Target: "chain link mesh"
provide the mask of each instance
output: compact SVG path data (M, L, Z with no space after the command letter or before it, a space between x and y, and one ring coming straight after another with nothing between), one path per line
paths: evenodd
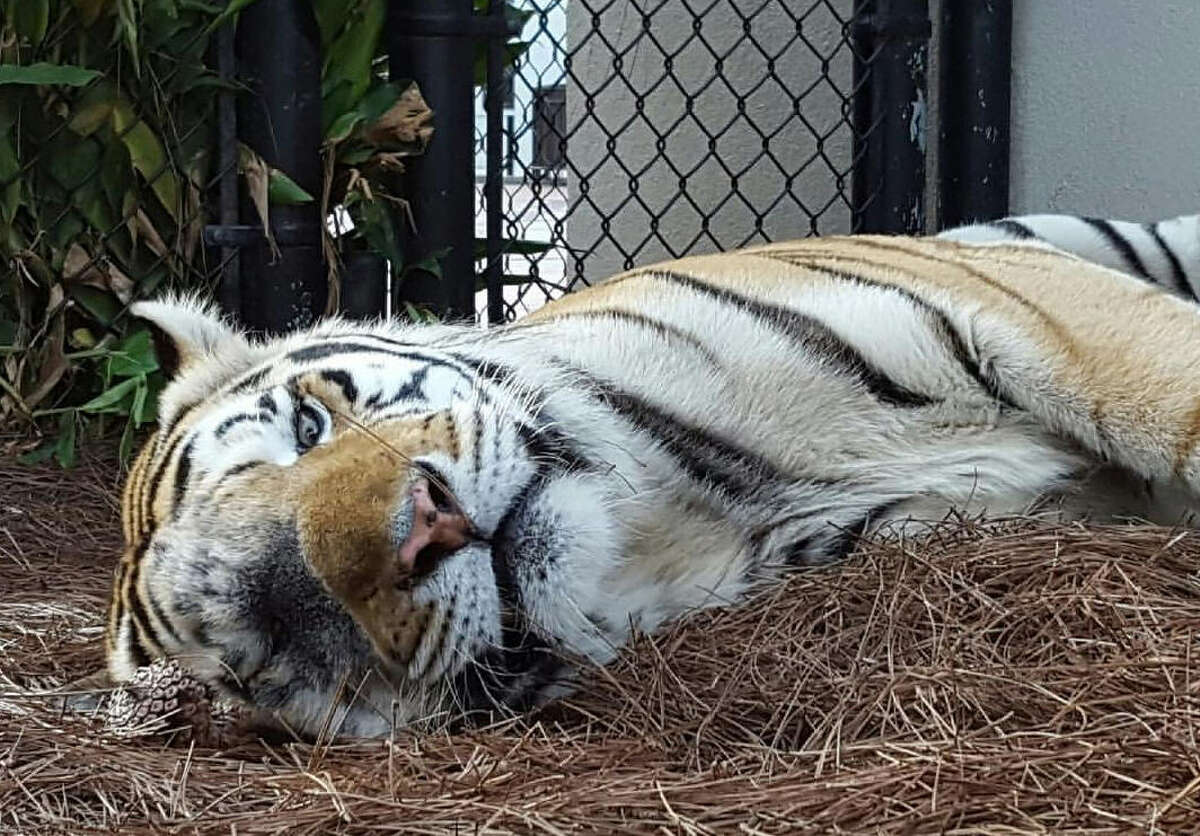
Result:
M487 137L477 129L478 231L482 236L488 211L500 211L504 219L505 314L510 320L570 290L632 266L691 253L728 249L757 242L850 230L850 171L853 161L851 3L822 0L525 0L526 20L504 113L503 205L491 210L481 195ZM483 91L479 93L477 126L483 126ZM479 294L478 310L484 310L487 294Z

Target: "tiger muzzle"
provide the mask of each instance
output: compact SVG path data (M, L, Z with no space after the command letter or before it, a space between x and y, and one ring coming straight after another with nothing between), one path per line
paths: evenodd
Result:
M310 472L305 474L297 511L301 542L312 571L368 635L377 653L390 665L404 668L413 658L436 608L436 603L417 603L416 586L436 569L442 561L472 540L472 525L458 507L434 500L441 492L396 453L369 439L350 436L306 457ZM409 516L408 525L396 525L397 513ZM396 531L408 531L398 543Z

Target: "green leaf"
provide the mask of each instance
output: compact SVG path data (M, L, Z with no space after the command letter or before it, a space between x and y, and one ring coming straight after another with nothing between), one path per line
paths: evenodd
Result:
M126 379L106 390L96 397L79 407L80 411L92 413L123 411L115 408L122 400L131 395L139 385L145 386L145 376L140 376Z
M347 0L311 0L311 4L320 32L322 51L327 52L330 45L346 23Z
M487 81L486 67L487 63L486 45L481 43L476 46L473 69L473 81L475 86L484 86ZM522 55L529 49L531 42L521 41L516 41L505 44L505 53L502 57L502 65L506 67L515 65Z
M326 132L326 142L335 143L341 142L350 137L359 124L375 122L394 106L405 86L392 83L379 83L372 86L353 109L336 117Z
M130 410L130 422L136 422L140 427L140 422L138 419L144 412L148 389L144 375L140 381L140 385L135 388L133 400Z
M76 462L76 415L74 411L66 411L60 416L59 425L59 437L54 449L54 455L60 466L66 469L72 468Z
M13 147L7 129L0 134L0 220L5 226L12 225L20 204L21 196L20 164Z
M78 66L40 63L30 65L0 64L0 84L43 85L62 85L76 87L85 86L103 74L97 71Z
M240 11L253 4L257 0L230 0L221 14L216 17L209 25L207 29L208 33L211 33L235 17Z
M326 54L323 90L332 91L344 82L349 83L348 104L352 106L358 103L370 86L373 76L373 65L386 15L386 0L366 0L360 6L361 12L334 41ZM339 114L350 108L339 108L334 114Z
M50 8L49 0L9 0L7 7L7 15L10 19L17 34L21 37L26 39L35 47L40 45L45 36L48 25Z
M119 460L123 463L128 461L132 452L134 437L134 422L131 417L126 423L119 443L118 450Z
M131 59L130 64L135 76L139 78L142 63L139 57L140 50L139 41L139 35L141 28L138 13L141 2L135 4L135 0L117 0L117 15L120 31L124 38Z
M40 464L52 458L55 454L57 446L57 440L43 445L31 451L24 453L17 457L18 462L25 466Z
M451 248L445 247L430 253L418 261L405 266L401 274L401 281L412 271L421 270L431 274L440 280L443 276L441 261L449 253Z
M337 162L349 166L358 166L378 153L378 149L374 147L366 145L360 145L352 143L342 148L339 152L337 158Z
M425 308L418 308L408 301L404 301L405 312L414 323L421 324L437 324L439 321L437 315Z
M513 240L502 240L501 245L501 253L507 255L532 255L547 252L554 249L554 243L520 239ZM475 238L473 257L477 260L487 258L487 238Z
M144 329L139 329L123 339L112 348L109 363L109 373L115 377L131 377L149 374L159 368L150 332Z
M135 410L132 415L139 426L155 421L157 417L159 398L166 385L166 377L160 372L155 372L147 377L146 396L139 410Z
M350 136L358 125L365 121L365 117L356 109L343 114L335 119L326 133L325 141L329 143L340 143Z
M89 314L102 325L107 326L111 325L121 310L121 305L112 294L98 288L87 285L72 283L68 288L68 294Z
M128 103L122 100L114 106L112 117L113 127L128 151L134 167L149 183L152 190L173 219L179 221L180 189L177 178L167 165L167 156L162 143L147 124L136 115Z
M268 199L272 204L291 205L313 202L314 198L283 172L275 168L270 168L268 182Z
M357 207L358 211L352 215L356 228L360 230L370 246L375 250L389 259L395 271L402 272L404 268L402 252L396 230L396 225L391 213L381 200L364 201Z
M69 193L73 193L85 184L96 180L102 149L95 139L80 140L71 134L63 131L44 147L40 158L41 168Z
M81 136L89 136L106 123L110 118L118 99L117 89L113 83L107 80L103 80L84 91L73 104L71 116L68 126L73 131Z

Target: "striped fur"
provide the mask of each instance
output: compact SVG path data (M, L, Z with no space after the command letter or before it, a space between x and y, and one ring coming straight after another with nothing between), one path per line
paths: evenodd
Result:
M167 655L302 732L315 733L328 717L345 734L386 734L395 724L523 708L567 691L580 659L604 663L638 630L651 631L689 609L734 601L789 567L825 563L845 555L864 531L910 529L955 509L1001 515L1045 507L1055 513L1178 521L1200 486L1200 309L1143 281L1180 289L1200 273L1194 218L1145 227L1034 217L954 231L941 240L874 237L811 239L653 265L563 298L510 327L493 330L332 322L276 341L253 343L198 306L181 301L141 305L137 312L155 325L180 370L160 403L161 425L131 470L123 502L127 549L118 568L108 635L109 672L120 681L151 659ZM407 565L398 556L424 522L470 520L455 548L423 550ZM438 508L418 519L420 497L432 496Z

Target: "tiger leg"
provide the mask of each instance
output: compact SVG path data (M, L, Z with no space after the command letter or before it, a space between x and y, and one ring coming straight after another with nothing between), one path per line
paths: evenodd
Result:
M1024 247L966 248L947 241L944 253L949 263L981 280L949 282L926 274L914 280L930 298L951 304L979 360L981 372L993 383L998 393L1032 415L1055 434L1067 437L1099 458L1159 484L1180 480L1195 497L1200 491L1200 308L1124 275L1068 257L1046 259L1045 253Z

